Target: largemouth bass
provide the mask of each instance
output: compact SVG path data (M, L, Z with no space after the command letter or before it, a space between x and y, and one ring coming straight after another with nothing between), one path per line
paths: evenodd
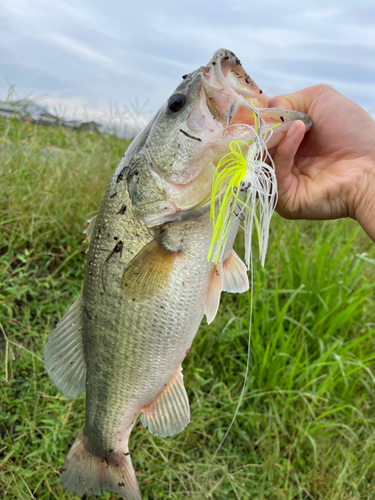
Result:
M208 210L212 179L215 167L234 139L249 142L254 136L254 106L269 127L280 122L269 147L276 144L290 121L301 119L309 126L309 118L300 113L267 108L268 98L248 75L233 52L220 48L207 65L185 76L175 91L147 126L131 144L114 174L97 216L90 226L90 242L82 296L77 299L53 332L45 348L45 365L52 382L65 396L74 398L86 389L85 424L69 452L61 476L62 485L76 494L98 495L104 490L112 491L129 500L140 500L141 496L129 452L129 436L139 415L144 426L157 436L170 436L182 431L190 420L189 404L183 381L181 364L189 350L204 314L211 323L217 312L222 291L243 292L249 287L246 266L232 249L239 223L233 224L221 260L217 265L207 261L213 231Z

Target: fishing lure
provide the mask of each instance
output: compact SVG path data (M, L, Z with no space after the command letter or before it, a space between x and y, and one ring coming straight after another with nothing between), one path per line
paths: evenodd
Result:
M264 266L268 244L270 222L277 203L277 182L275 174L273 161L267 149L267 143L272 135L273 131L280 123L263 130L265 123L251 104L254 120L254 127L250 127L254 133L254 138L251 142L232 141L229 146L230 150L218 163L214 173L211 195L210 215L213 226L213 236L207 259L217 264L221 261L230 228L238 216L242 222L245 235L245 259L246 265L250 270L252 231L255 224L258 237L259 255L262 267Z

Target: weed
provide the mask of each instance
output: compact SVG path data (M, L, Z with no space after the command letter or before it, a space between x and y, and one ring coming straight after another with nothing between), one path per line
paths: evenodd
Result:
M223 294L218 316L211 325L203 323L184 365L185 383L191 404L192 421L182 434L166 439L153 436L138 423L131 436L130 449L144 499L255 499L315 499L346 500L375 498L375 467L374 302L374 254L371 243L351 220L316 223L284 221L276 215L273 220L270 247L265 270L256 264L254 274L254 305L250 369L245 396L237 419L223 447L211 465L211 459L232 418L242 386L246 362L249 313L249 295ZM46 375L43 364L43 348L51 331L81 290L85 263L84 222L97 210L108 182L129 142L111 135L91 135L58 128L31 127L6 119L0 121L0 278L0 347L1 351L0 458L0 497L12 500L78 498L61 488L58 471L84 420L84 395L73 401L59 394ZM243 256L243 242L240 235L236 250ZM109 492L101 498L115 498Z

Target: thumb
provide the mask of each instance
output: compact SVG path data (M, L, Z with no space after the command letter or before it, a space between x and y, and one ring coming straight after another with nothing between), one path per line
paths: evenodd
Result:
M271 98L268 102L268 108L277 108L287 110L292 110L294 109L289 99L290 99L291 95L285 95L281 96L276 96Z
M268 103L268 108L275 107L287 110L296 110L308 114L309 110L317 95L321 94L325 87L324 85L315 85L317 86L308 87L293 93L276 96L270 99Z
M305 132L305 126L302 121L298 120L292 124L286 134L281 140L274 151L273 159L275 166L275 171L278 184L278 189L281 203L282 202L282 198L292 187L293 181L295 178L292 174L292 169L297 151L303 139Z

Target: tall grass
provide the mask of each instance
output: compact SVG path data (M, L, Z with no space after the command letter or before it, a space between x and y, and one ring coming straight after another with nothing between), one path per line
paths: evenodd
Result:
M254 306L251 345L251 363L244 399L234 426L215 460L213 455L232 419L242 387L248 349L249 294L238 295L224 294L218 315L212 325L203 324L184 363L185 383L191 404L191 424L179 435L166 439L154 437L138 423L131 436L130 449L144 499L288 499L375 499L375 408L374 349L375 345L373 245L351 220L316 223L284 221L276 216L273 220L269 254L264 270L256 263L254 274ZM84 221L97 210L107 184L128 143L113 136L97 136L56 128L31 127L0 119L0 284L1 403L0 408L0 497L10 499L78 499L60 487L58 471L84 419L84 396L72 401L59 394L47 377L42 361L44 345L55 324L81 291L85 261ZM236 250L243 256L243 243L240 235ZM107 492L102 499L116 498Z

